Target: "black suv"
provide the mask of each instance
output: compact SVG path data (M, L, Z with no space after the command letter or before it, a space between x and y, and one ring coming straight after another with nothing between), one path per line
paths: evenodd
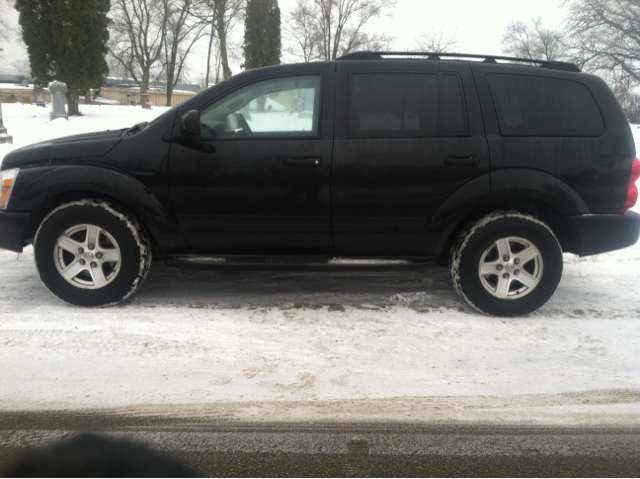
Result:
M640 216L627 211L636 202L639 165L630 126L613 94L600 78L583 73L571 63L460 55L357 52L329 62L284 65L248 71L218 84L148 123L128 129L62 138L21 148L4 157L1 175L0 247L16 251L33 242L40 278L53 293L69 303L86 306L116 304L132 294L145 278L153 256L175 264L228 268L411 268L433 261L449 263L455 289L480 312L508 316L527 314L544 304L556 289L562 275L562 251L587 256L632 245L639 237Z

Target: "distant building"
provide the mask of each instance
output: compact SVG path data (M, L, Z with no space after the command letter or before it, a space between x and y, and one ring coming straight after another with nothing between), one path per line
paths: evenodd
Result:
M35 79L29 75L17 74L4 73L0 73L0 84L8 84L17 85L33 83Z
M106 77L104 81L104 86L111 88L119 88L131 90L139 89L138 84L132 79L126 79L110 77ZM181 91L187 91L196 93L202 90L202 86L198 84L178 83L174 88L174 90ZM150 81L148 91L166 91L166 82L160 82Z

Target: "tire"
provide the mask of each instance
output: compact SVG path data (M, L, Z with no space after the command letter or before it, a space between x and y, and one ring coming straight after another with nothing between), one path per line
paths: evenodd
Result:
M102 200L83 200L64 204L52 211L42 222L36 234L34 244L36 265L42 281L55 296L73 305L93 307L118 304L134 293L144 280L150 268L151 256L148 236L134 218Z
M461 233L452 249L450 266L454 287L460 296L479 312L496 316L522 316L535 311L548 301L554 293L561 279L563 264L562 252L557 239L549 227L533 217L515 212L495 212L478 220Z

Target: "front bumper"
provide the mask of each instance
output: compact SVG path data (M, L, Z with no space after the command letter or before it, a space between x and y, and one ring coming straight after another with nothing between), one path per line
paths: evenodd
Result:
M31 213L14 212L0 211L0 249L5 249L17 252L22 252L24 244L24 236L25 230L31 219Z
M629 211L624 214L614 215L591 215L571 216L570 220L576 233L578 241L578 249L577 253L581 256L586 256L598 254L631 246L637 242L640 236L640 215Z

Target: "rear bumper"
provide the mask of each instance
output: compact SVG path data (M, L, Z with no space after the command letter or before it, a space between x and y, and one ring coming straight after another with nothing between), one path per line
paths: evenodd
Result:
M24 213L0 211L0 249L5 249L17 252L22 252L24 244L23 237L25 229L29 222L31 217L31 213Z
M591 215L571 216L570 220L576 233L578 241L578 249L577 253L581 256L587 256L606 252L631 246L638 241L640 234L640 215L632 212L626 212L625 214L613 215Z

